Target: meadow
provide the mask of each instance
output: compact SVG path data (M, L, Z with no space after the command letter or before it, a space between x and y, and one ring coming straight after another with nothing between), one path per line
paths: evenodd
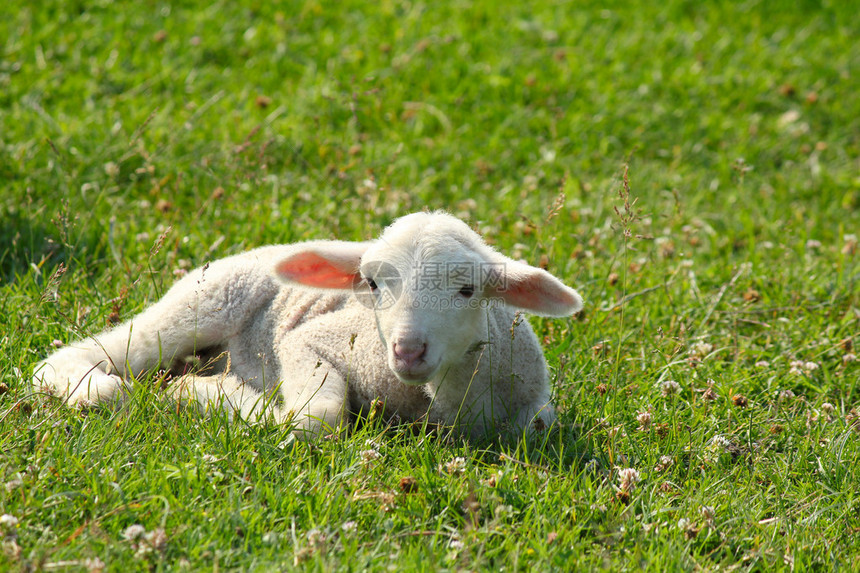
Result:
M855 2L610 1L502 3L489 0L294 2L10 2L0 12L0 571L306 570L325 571L860 570L860 364L856 359L860 316L860 23ZM447 210L471 222L497 249L549 270L582 293L587 307L573 319L532 319L552 372L559 426L535 439L465 441L445 432L366 419L341 438L302 443L275 423L252 425L178 406L163 397L157 371L142 376L123 406L80 411L35 391L29 381L34 365L51 350L135 315L192 267L257 246L320 238L369 239L399 215L426 208Z

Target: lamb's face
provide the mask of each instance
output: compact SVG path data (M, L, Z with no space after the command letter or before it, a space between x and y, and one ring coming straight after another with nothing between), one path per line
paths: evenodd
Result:
M455 236L440 232L428 232L399 235L389 232L362 256L361 274L373 296L376 319L380 337L386 349L389 369L404 383L416 385L443 378L450 367L461 361L465 353L479 345L486 338L487 326L486 308L491 302L482 297L482 273L487 273L488 265L475 250L467 247L462 241L464 229L458 228Z

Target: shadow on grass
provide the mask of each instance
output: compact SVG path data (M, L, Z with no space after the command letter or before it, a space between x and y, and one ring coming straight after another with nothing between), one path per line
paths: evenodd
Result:
M51 236L48 230L42 225L33 225L32 221L17 212L5 212L0 217L0 260L0 280L4 283L10 283L23 273L33 264L37 265L44 260L53 259L61 250L58 245L49 242ZM53 261L53 265L61 260L57 258Z
M545 429L529 433L498 429L490 429L485 436L471 437L455 427L429 423L425 420L409 421L386 417L383 408L374 411L353 413L350 417L348 433L368 432L381 434L394 442L405 446L416 440L421 444L436 445L443 447L461 447L473 451L476 459L491 465L502 464L509 462L531 469L558 474L579 474L594 457L594 447L593 442L577 421L562 420Z
M53 226L34 223L34 219L18 210L10 212L0 213L0 283L11 283L26 274L28 269L49 274L61 263L68 268L74 265L86 265L86 261L102 253L102 229L69 229L62 220L56 219Z

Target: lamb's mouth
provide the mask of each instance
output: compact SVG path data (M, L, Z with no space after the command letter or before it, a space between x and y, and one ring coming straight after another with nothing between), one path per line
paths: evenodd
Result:
M404 370L391 369L396 376L403 384L415 386L424 384L431 380L439 368L423 363Z

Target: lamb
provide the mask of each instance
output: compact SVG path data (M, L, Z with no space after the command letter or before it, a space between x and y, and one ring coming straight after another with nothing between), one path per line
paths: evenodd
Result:
M190 356L220 357L210 367L176 377L168 388L173 397L209 408L225 408L229 414L253 421L268 416L294 425L296 436L314 437L336 431L349 416L384 403L386 416L458 427L468 437L492 431L541 429L555 422L548 371L537 337L518 311L553 317L570 316L583 308L580 295L546 271L500 255L462 221L443 212L418 212L397 219L375 240L365 242L319 241L263 247L207 264L183 277L157 302L124 324L56 351L35 367L34 385L77 405L123 400L131 382L145 372L161 368L182 368Z

